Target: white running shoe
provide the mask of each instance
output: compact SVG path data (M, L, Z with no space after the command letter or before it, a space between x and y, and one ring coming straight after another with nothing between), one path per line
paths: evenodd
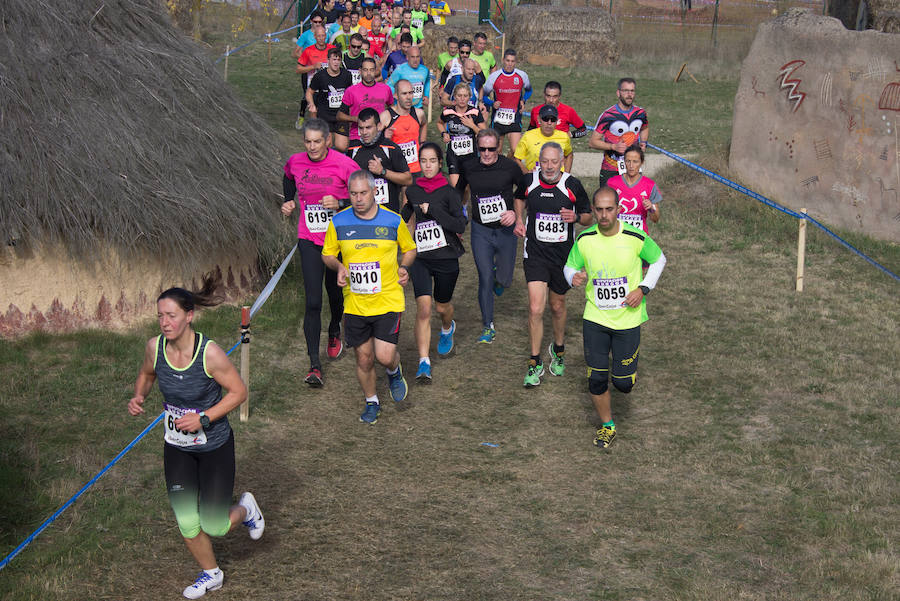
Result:
M252 493L248 492L244 492L240 498L239 504L245 508L247 512L246 518L242 524L248 528L251 539L256 540L260 539L263 534L265 527L265 521L260 509Z
M197 578L193 584L184 589L183 596L188 599L196 599L202 597L208 591L217 590L223 587L224 575L223 570L217 570L215 577L204 570L199 573Z

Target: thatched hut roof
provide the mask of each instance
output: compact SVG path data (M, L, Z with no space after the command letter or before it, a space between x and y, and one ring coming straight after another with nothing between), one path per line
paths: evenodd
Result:
M159 0L101 0L61 4L20 0L6 0L0 7L0 129L0 242L22 245L61 243L74 255L88 260L99 242L126 254L152 252L177 256L180 263L204 258L209 248L240 241L268 249L278 222L271 209L279 179L271 174L280 157L276 134L253 114L242 108L200 47L174 29Z
M563 67L578 65L610 65L618 62L619 50L614 24L606 11L593 8L521 4L511 10L506 29L510 39L506 46L515 48L520 58L530 63Z

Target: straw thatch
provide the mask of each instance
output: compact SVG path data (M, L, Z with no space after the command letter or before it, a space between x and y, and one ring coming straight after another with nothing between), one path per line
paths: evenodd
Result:
M614 65L619 59L619 49L613 23L607 12L598 9L573 7L531 5L521 4L511 11L506 29L510 39L507 47L514 47L521 59L534 64L567 67L579 65Z
M241 279L246 279L245 262L272 256L280 226L274 204L279 182L277 167L281 158L276 134L255 115L242 108L202 50L173 27L160 0L91 0L65 3L30 0L5 0L0 6L0 128L0 275L7 280L8 272L40 260L42 253L53 252L71 262L73 271L91 268L111 277L107 259L124 269L133 261L156 260L160 277L176 277L188 282L215 257L227 257L230 248L240 249ZM57 297L53 282L45 282L45 299L0 295L0 309L44 312ZM103 294L115 305L120 292L107 289ZM66 311L85 300L61 300ZM95 314L89 299L82 324Z
M833 0L826 5L828 15L837 18L849 29L856 29L858 19L863 18L862 28L869 28L888 33L900 33L900 0L864 0L862 10L860 6L862 0Z

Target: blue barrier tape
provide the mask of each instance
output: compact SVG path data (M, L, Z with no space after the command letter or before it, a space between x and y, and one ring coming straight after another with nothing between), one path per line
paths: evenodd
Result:
M0 570L4 569L11 561L15 557L23 550L101 477L111 468L147 434L161 421L165 414L164 411L123 449L101 470L32 533L0 562ZM293 255L297 247L293 245L292 250L288 255L255 302L251 315L260 309L266 301L283 274L286 267ZM241 343L240 339L225 353L228 357Z
M215 64L219 63L227 57L255 43L265 39L269 39L274 35L285 33L303 26L310 18L315 9L309 13L300 24L294 25L288 28L274 32L271 32L252 40L225 53L217 59L216 58Z

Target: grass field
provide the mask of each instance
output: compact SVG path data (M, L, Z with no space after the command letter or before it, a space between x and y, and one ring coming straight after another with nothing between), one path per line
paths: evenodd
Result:
M631 395L612 395L619 435L611 453L599 453L591 444L595 422L585 385L579 323L583 292L568 294L567 374L528 391L522 388L527 351L526 304L522 271L497 305L498 339L493 346L475 345L480 323L473 263L465 254L455 297L458 326L456 354L436 360L433 386L411 386L409 401L386 409L374 428L357 422L362 403L351 356L325 365L326 388L312 392L301 383L307 366L301 326L301 275L296 261L253 324L252 420L242 425L235 416L238 462L236 491L253 490L267 517L266 535L254 543L240 530L215 543L227 584L209 599L684 600L890 600L900 591L900 484L900 371L896 283L812 229L808 240L806 291L793 292L797 225L791 220L679 167L657 178L664 196L663 217L652 233L670 260L658 288L649 298L637 386ZM126 333L84 332L63 336L35 335L0 347L0 552L8 552L104 465L153 418L131 418L125 411L145 340L158 331L150 315L146 324ZM165 500L160 433L156 429L0 574L1 599L175 599L196 573ZM700 163L724 174L737 65L692 69L701 84L671 84L674 72L649 57L625 63L638 82L638 101L650 111L654 143L680 153L700 153ZM281 134L286 154L299 150L287 44L280 44L267 66L264 47L253 47L230 60L229 80L240 96ZM527 68L537 82L553 76L564 83L564 97L589 121L608 102L622 68L576 73ZM238 309L225 307L204 313L198 327L228 349L237 338ZM850 240L896 271L900 266L900 247L851 235ZM406 315L400 347L407 373L415 370L411 312Z

